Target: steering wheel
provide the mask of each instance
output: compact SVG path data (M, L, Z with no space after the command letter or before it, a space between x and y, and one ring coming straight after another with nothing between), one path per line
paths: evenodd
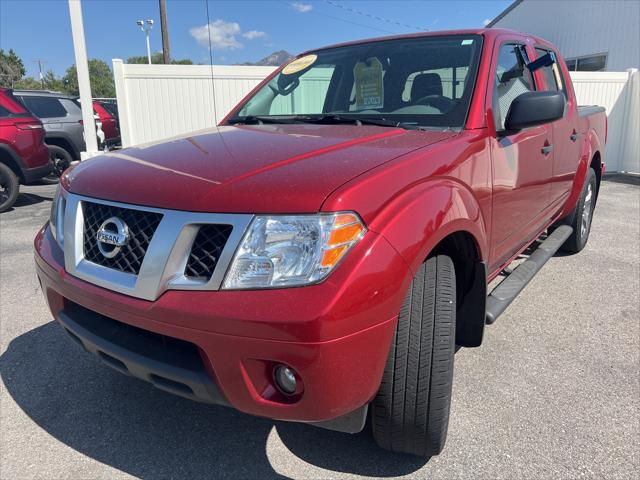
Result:
M412 103L414 104L430 106L434 107L441 111L441 113L446 113L454 107L456 103L455 101L447 97L440 95L428 95L423 97Z

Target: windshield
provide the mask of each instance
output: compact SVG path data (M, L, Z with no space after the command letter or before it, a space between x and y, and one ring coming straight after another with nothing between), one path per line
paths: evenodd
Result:
M250 98L228 123L242 123L338 122L373 123L384 126L460 128L464 126L472 94L482 40L480 35L452 35L448 36L386 40L317 51L294 60Z

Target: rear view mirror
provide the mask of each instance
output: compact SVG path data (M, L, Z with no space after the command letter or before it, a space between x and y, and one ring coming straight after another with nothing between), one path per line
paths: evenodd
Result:
M533 126L552 122L563 117L565 105L565 97L562 92L552 91L536 91L524 93L515 98L510 107L505 120L505 129L509 131L514 131Z

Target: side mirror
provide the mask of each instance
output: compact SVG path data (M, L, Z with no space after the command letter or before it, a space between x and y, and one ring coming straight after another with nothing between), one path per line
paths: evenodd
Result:
M515 98L510 107L505 120L505 129L509 131L514 131L533 126L552 122L563 117L565 105L565 97L562 92L554 91L536 91L524 93Z

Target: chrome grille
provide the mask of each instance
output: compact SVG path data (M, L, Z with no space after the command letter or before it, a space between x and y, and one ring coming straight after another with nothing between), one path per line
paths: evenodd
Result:
M150 242L163 216L159 213L125 208L83 201L82 206L84 221L84 233L83 237L84 257L87 261L123 272L138 275ZM99 251L96 236L98 230L104 221L114 216L119 218L127 224L130 234L130 240L114 258L107 258Z
M224 225L211 224L207 225L201 225L190 252L185 269L185 277L204 279L208 280L212 276L223 249L233 229L232 225Z

